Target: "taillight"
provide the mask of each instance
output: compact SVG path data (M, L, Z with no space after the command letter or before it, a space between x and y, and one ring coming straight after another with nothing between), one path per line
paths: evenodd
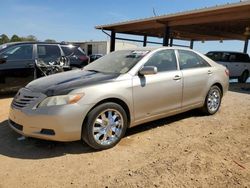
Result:
M225 73L228 77L229 75L229 70L227 69L225 69Z

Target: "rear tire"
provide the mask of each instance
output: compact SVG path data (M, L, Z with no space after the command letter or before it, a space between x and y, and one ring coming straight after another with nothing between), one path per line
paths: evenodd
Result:
M246 83L247 80L249 76L249 73L246 69L238 79L238 82L241 83Z
M125 110L119 105L115 103L109 102L107 103L101 104L90 111L87 116L86 119L83 124L82 131L82 139L91 147L98 150L108 149L114 147L121 139L124 135L126 131L128 124L127 116Z
M212 86L208 92L208 93L205 100L204 106L202 107L202 111L207 115L212 115L216 113L219 109L221 104L222 94L221 90L218 86L214 85L215 86Z

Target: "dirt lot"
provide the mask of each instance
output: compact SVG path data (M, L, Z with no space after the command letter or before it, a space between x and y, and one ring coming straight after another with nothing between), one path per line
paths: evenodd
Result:
M8 109L12 98L0 98L0 187L70 187L250 187L250 87L248 83L248 90L242 90L240 85L233 84L229 92L224 97L221 110L214 116L202 116L194 110L183 114L142 125L129 130L125 138L114 148L106 151L96 152L80 142L62 143L43 141L34 139L18 140L19 135L13 132L7 125Z

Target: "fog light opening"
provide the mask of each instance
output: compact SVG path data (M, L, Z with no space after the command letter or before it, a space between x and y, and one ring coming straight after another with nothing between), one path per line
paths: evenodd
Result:
M43 129L39 132L42 134L49 135L55 135L55 131L51 129Z

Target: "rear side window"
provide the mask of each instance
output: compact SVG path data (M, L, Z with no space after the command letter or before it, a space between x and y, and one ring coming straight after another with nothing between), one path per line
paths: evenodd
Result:
M28 60L32 59L33 53L33 45L31 44L25 44L23 45L19 45L10 47L10 48L5 50L1 55L3 57L7 58L8 62L10 60L14 61L15 60Z
M65 56L69 56L73 55L75 48L76 47L69 48L71 47L61 47L65 55Z
M161 50L163 51L156 52L148 61L145 65L146 66L153 66L157 67L158 72L162 72L167 71L177 70L177 63L175 54L174 50Z
M62 49L65 55L66 56L81 55L85 55L85 53L80 49L82 48L72 47L66 46L62 46Z
M61 57L61 53L60 48L56 45L38 45L37 48L38 58L41 59L46 62L54 61Z
M249 62L250 64L250 60L248 54L244 54L238 53L236 56L236 61L239 62Z
M215 61L230 62L249 62L250 64L250 59L248 55L248 54L239 53L223 52L210 52L206 54L208 55L207 56L213 60Z
M201 57L197 54L191 51L183 50L178 50L179 56L179 60L180 68L181 70L195 68L209 67L210 65Z

